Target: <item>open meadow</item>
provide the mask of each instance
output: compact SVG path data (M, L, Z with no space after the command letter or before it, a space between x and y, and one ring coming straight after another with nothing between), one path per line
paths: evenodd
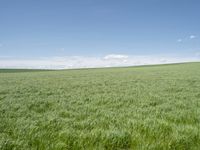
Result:
M0 149L3 150L69 150L126 150L130 149L137 150L200 150L200 63L186 63L184 64L160 65L150 66L115 68L85 69L63 70L53 71L35 70L0 70Z

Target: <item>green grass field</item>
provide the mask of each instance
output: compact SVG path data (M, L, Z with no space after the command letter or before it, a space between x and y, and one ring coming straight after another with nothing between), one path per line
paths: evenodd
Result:
M66 150L102 150L106 149L118 150L122 149L145 150L200 150L200 63L187 63L181 64L135 67L119 68L89 69L54 71L43 71L39 70L35 71L27 70L0 70L0 149L3 150Z

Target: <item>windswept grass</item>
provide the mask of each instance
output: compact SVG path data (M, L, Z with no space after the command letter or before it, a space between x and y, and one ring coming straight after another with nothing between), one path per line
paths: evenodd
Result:
M35 69L0 69L0 73L13 73L26 72L32 72L45 71L51 71L49 70Z
M83 149L92 150L96 149L99 150L105 149L112 150L122 149L155 150L200 150L200 63L189 63L187 64L164 65L145 67L112 68L108 69L67 70L63 71L12 72L12 73L0 71L0 150L25 150L29 149L38 150L79 150Z

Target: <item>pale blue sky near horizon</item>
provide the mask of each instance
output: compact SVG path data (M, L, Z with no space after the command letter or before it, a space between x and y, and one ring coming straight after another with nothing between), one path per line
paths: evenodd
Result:
M110 54L143 55L166 55L187 56L193 56L200 52L200 1L196 0L0 0L0 57L16 57L30 58L64 56L104 56Z

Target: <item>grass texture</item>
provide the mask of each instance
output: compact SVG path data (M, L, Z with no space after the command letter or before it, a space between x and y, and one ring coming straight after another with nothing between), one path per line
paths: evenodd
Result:
M200 150L200 63L186 63L184 64L165 65L119 68L86 69L74 70L50 71L12 70L0 70L0 149L3 150L102 150L186 150Z

